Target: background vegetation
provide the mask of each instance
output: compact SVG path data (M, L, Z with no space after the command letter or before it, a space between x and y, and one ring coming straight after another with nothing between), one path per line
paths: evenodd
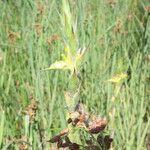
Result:
M150 35L150 22L149 18L150 8L150 2L137 0L70 0L71 11L77 23L77 37L79 47L86 46L88 50L85 56L82 68L82 77L83 75L82 89L80 92L82 101L92 113L106 117L109 122L107 127L114 139L112 147L118 150L145 150L147 142L150 124ZM1 69L0 79L0 149L5 150L31 149L35 150L40 149L48 150L51 147L47 140L66 126L64 107L64 98L63 93L67 88L68 84L68 76L67 72L59 71L42 71L60 58L65 46L64 41L64 34L61 20L62 6L61 0L25 0L0 0L0 71ZM116 74L122 72L128 73L128 77L118 89L116 85L106 82L106 81Z

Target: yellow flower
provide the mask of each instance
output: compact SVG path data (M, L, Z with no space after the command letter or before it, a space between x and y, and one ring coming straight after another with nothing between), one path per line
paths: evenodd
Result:
M106 81L109 81L107 82L118 83L122 80L126 78L127 78L127 74L125 73L119 73L121 74L117 74L110 79Z
M65 54L62 54L62 56L63 60L57 61L55 63L51 64L52 65L48 68L44 69L44 70L59 69L65 70L66 69L71 71L71 75L73 75L77 70L77 68L80 62L82 57L84 54L86 50L86 48L80 49L82 48L78 49L78 50L75 55L75 56L72 55L69 48L67 48L69 47L65 48Z

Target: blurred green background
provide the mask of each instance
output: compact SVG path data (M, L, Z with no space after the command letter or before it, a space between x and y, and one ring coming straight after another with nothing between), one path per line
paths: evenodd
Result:
M142 0L69 0L72 14L76 18L77 24L77 35L79 47L89 47L84 59L82 67L83 87L81 90L81 99L89 111L107 118L109 122L107 128L113 136L114 140L112 146L114 150L145 150L148 141L147 138L150 132L150 41L150 1ZM61 11L62 0L0 0L0 94L0 149L5 150L21 150L25 149L42 150L49 150L51 146L47 141L51 136L57 133L66 126L64 107L64 98L63 93L68 87L68 73L64 71L43 71L43 69L48 67L54 62L60 58L65 46L61 18ZM106 81L117 73L124 72L128 74L128 78L123 83L114 101L111 101L116 89L115 85Z

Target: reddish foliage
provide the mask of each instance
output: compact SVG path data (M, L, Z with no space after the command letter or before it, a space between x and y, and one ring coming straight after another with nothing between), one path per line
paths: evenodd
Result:
M147 12L150 13L150 6L147 6L146 9Z
M93 122L90 122L88 128L90 133L95 134L99 133L101 131L105 129L103 128L105 128L107 124L106 120L98 117L97 118L93 117L95 118L91 121Z

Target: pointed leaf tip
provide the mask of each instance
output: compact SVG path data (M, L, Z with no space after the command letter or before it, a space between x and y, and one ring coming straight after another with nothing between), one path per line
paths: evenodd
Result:
M43 69L46 70L59 69L68 69L68 66L66 62L64 61L56 61L55 63L51 64L51 65L49 68Z

